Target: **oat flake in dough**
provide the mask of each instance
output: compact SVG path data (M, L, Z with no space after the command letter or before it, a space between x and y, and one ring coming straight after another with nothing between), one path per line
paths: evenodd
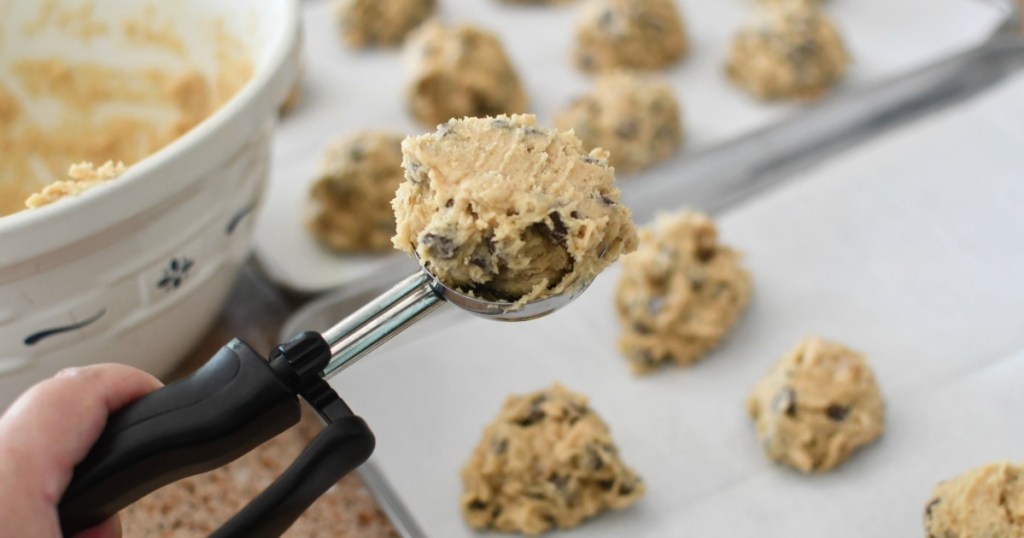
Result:
M635 250L637 238L629 209L623 206L604 150L584 151L581 142L571 133L538 127L530 114L488 118L466 118L441 125L436 132L406 139L402 145L405 179L392 203L398 227L393 242L396 248L417 256L421 264L448 286L487 299L521 304L575 290L586 284L622 254Z

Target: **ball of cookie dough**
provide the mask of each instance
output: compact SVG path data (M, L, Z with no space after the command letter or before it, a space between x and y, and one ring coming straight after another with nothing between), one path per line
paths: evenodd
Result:
M754 20L739 31L732 41L726 65L726 72L731 81L754 96L764 100L773 100L790 98L811 99L821 96L839 80L845 72L848 57L840 36L830 20L813 3L796 1L780 1L761 5Z
M873 441L882 434L884 427L884 406L873 374L863 355L840 344L811 336L805 339L786 355L770 374L756 385L747 402L747 410L756 423L757 436L769 458L806 473L829 471L844 461L857 449Z
M575 100L568 109L556 118L556 125L561 129L573 129L588 149L599 147L609 151L611 163L620 171L636 171L650 166L670 156L677 150L683 139L679 105L669 86L665 83L625 72L614 72L599 77L592 92Z
M400 45L407 35L429 17L436 10L436 0L335 0L335 12L342 39L351 47L386 46Z
M507 399L498 417L484 429L481 439L462 471L464 490L460 502L464 519L473 529L538 534L554 528L567 528L577 526L586 519L608 509L622 509L635 503L644 493L644 484L621 460L608 428L589 406L586 397L556 385L549 389Z
M424 267L448 286L488 300L513 302L520 305L552 295L571 292L588 283L612 261L636 248L636 232L629 209L623 206L604 150L584 151L580 140L570 133L536 126L533 115L515 115L492 118L467 118L442 124L434 133L406 139L402 145L406 181L399 188L393 203L397 224L394 247L417 256Z
M412 78L407 90L411 114L421 123L430 127L461 117L480 117L525 112L527 105L526 93L497 36L467 24L451 27L433 21L425 24L411 36L406 46L407 61L412 68Z
M576 64L584 71L593 72L622 67L647 70L660 69L681 59L688 52L688 44L680 14L672 0L591 0L581 7L576 28L576 48L574 54Z
M391 238L395 231L395 220L390 203L403 179L401 137L391 134L376 132L360 132L336 140L328 148L322 158L316 180L311 189L312 214L308 221L308 228L323 245L340 252L385 251L392 249Z
M925 528L927 536L937 538L955 537L964 538L1015 538L1024 537L1024 464L1002 462L988 465L971 470L960 476L937 484L925 509Z
M646 373L665 363L691 365L724 338L748 303L751 292L750 276L739 264L739 253L718 243L716 227L710 218L702 214L688 211L675 214L660 214L652 226L639 231L640 245L635 253L624 258L615 300L622 330L618 345L636 373Z

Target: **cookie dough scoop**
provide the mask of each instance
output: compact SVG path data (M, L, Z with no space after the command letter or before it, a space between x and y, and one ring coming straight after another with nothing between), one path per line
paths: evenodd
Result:
M99 440L78 466L58 508L62 530L67 536L96 525L150 492L176 480L224 465L296 424L301 416L300 397L319 413L326 426L282 475L214 534L219 537L278 536L339 479L366 461L376 445L370 428L325 381L446 302L487 319L517 321L538 318L563 307L585 290L594 276L623 253L635 249L637 238L629 210L622 206L603 149L585 153L576 136L534 126L532 116L456 120L402 146L417 158L418 166L405 166L406 177L415 187L400 186L395 203L398 231L394 240L416 253L422 268L322 334L307 330L273 349L267 360L239 338L231 340L194 374L144 396L111 415ZM475 269L461 272L462 258ZM508 189L490 189L482 180ZM453 221L450 209L461 208Z

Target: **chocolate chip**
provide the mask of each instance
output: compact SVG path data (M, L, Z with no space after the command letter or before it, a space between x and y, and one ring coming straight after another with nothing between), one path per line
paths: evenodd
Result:
M586 464L587 468L595 471L604 468L605 464L601 455L596 448L587 445L586 450L586 457L587 455Z
M530 136L544 134L544 131L536 127L532 126L528 126L524 128L525 135Z
M362 144L357 144L352 145L349 149L349 156L352 161L358 162L362 160L365 155L366 149Z
M528 413L523 417L515 420L515 423L524 427L533 425L543 420L548 415L539 407L535 406L530 408Z
M614 479L609 479L607 480L598 481L597 484L600 488L606 491L610 491L614 487L615 483Z
M570 217L574 219L579 219L580 217L580 215L578 211L573 211L570 213Z
M582 69L589 71L595 67L595 62L594 58L591 54L587 53L581 53L578 57L578 61Z
M471 257L470 264L474 265L482 269L487 270L489 265L487 260L485 258L477 257Z
M614 206L615 205L615 201L608 197L602 194L601 198L602 202L606 205L610 206Z
M417 161L408 158L403 164L406 179L415 183L423 183L429 180L427 168Z
M636 488L635 484L629 483L621 483L617 492L621 495L628 495L634 492Z
M474 499L467 505L468 509L473 510L482 510L487 507L487 503L479 499Z
M447 208L449 208L453 207L454 203L454 200L452 199L448 199L445 204L446 209Z
M666 300L665 296L655 296L650 299L647 304L647 309L649 314L655 315L661 311L664 307Z
M552 212L548 215L553 225L551 229L554 237L560 241L564 241L567 236L568 231L561 219L560 215L556 212Z
M931 518L932 516L933 509L941 502L941 498L935 498L928 503L925 510L925 514L926 518Z
M544 514L543 513L542 518L549 526L554 527L557 525L557 521L552 514Z
M564 492L569 481L569 476L555 474L550 476L548 480L550 482L558 489Z
M704 263L711 261L717 253L717 249L713 246L710 247L702 246L697 248L695 254L698 260Z
M499 119L494 119L489 123L492 127L504 129L509 129L513 126L511 124L508 120L497 118Z
M589 155L582 156L582 161L586 163L603 167L607 167L607 162L603 160L593 156Z
M639 133L639 124L634 118L628 118L618 123L614 132L620 138L626 140L634 140Z
M795 417L797 412L796 395L795 391L789 387L784 387L774 396L771 404L776 413L783 413L788 416Z
M451 121L441 124L437 128L437 134L442 138L446 137L454 132L455 128L454 120L449 120Z
M457 247L452 240L446 237L428 233L423 235L420 239L420 244L427 248L434 257L443 260L448 260L454 258L456 253Z
M828 418L834 421L843 421L849 412L849 408L836 404L830 404L826 409L826 414Z

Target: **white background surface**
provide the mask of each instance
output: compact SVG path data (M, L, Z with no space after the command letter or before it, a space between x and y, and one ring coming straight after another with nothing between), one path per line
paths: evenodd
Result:
M523 324L503 324L472 318L447 306L332 381L349 404L368 421L379 439L374 459L429 537L471 537L458 512L459 470L507 394L537 390L557 380L591 397L593 407L606 419L625 459L647 481L647 496L629 510L601 516L564 536L919 537L924 506L936 482L993 460L1024 460L1024 333L1021 329L1024 312L1024 180L1018 151L1024 142L1024 77L981 98L858 148L784 186L718 217L723 241L742 251L756 286L751 305L726 343L691 369L667 369L649 377L633 377L614 347L617 331L612 298L618 271L614 266L571 306L547 318ZM742 405L750 389L792 345L809 333L833 338L865 352L875 371L887 403L887 432L830 475L805 476L766 461Z
M401 134L418 134L432 129L416 124L408 114L403 95L408 73L398 49L355 51L343 46L338 38L329 0L308 0L303 3L307 67L300 107L284 119L277 130L270 187L257 220L256 253L272 280L300 291L320 291L357 280L378 270L382 257L334 255L320 248L302 227L306 197L322 152L331 138L359 129L389 129ZM1003 16L990 4L977 0L829 0L826 7L845 37L853 62L839 92L901 73L977 43L988 35ZM728 84L721 71L731 37L749 13L754 0L685 0L678 1L691 42L690 56L664 73L682 103L688 140L683 153L644 174L669 176L684 154L725 141L772 122L799 108L796 104L767 105L754 101ZM588 90L590 80L570 65L576 2L552 7L506 5L494 0L440 0L442 18L449 22L471 22L498 34L527 88L532 110L545 124L574 97Z

